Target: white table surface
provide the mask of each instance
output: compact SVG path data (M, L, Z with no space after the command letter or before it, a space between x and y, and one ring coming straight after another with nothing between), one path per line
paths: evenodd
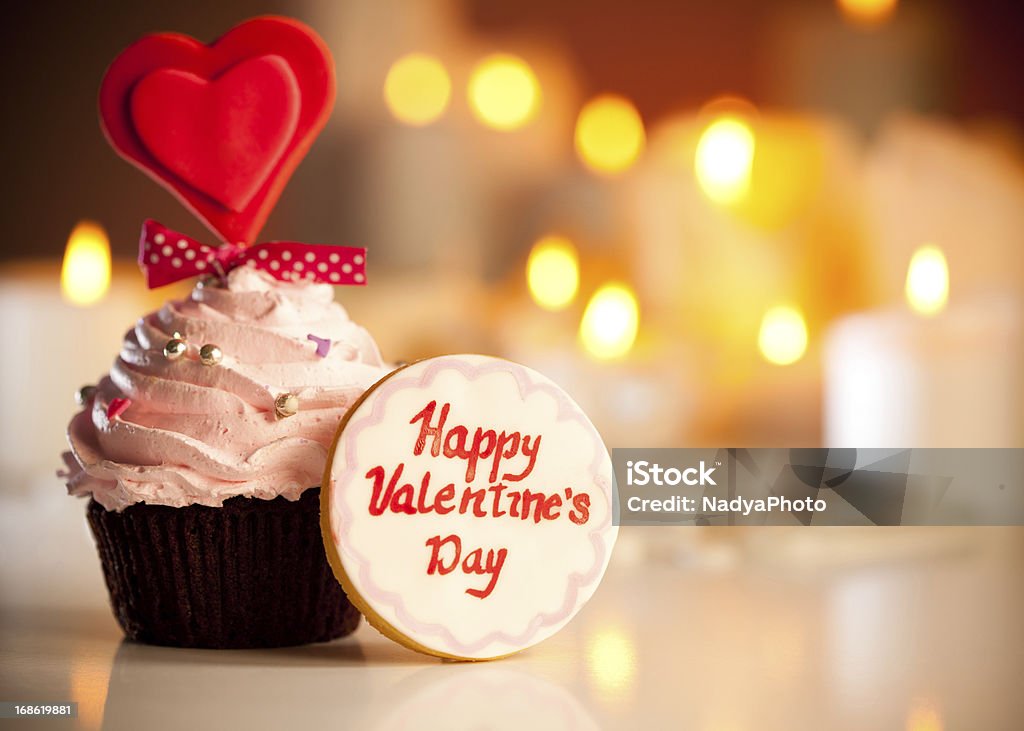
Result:
M12 728L144 729L201 728L515 729L686 728L728 731L743 729L1024 729L1024 529L623 529L609 572L593 600L563 632L518 656L490 663L464 664L434 660L397 646L364 624L353 637L322 645L260 651L220 651L159 648L124 642L106 604L98 564L80 522L83 505L62 496L50 521L62 533L45 537L27 516L39 514L39 504L0 502L0 701L78 701L79 718L0 721Z

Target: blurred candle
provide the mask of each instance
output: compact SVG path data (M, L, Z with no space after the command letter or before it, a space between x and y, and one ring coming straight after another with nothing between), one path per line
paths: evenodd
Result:
M73 229L67 245L61 271L61 291L67 301L80 306L89 306L101 300L109 289L111 272L111 261L109 241L105 231L100 225L90 221L82 221Z
M33 473L52 473L60 464L60 454L66 447L64 432L67 420L77 408L73 397L78 387L95 382L108 371L118 353L123 336L138 317L158 307L168 297L185 295L189 285L173 286L149 292L137 267L133 262L112 263L105 232L98 224L84 221L75 227L69 239L64 261L28 261L9 264L0 269L0 330L4 337L5 357L0 360L0 381L8 386L4 407L0 412L0 468L11 476L12 484L27 484Z
M825 442L828 447L1024 447L1024 305L1016 295L994 295L957 302L944 310L948 288L948 276L942 251L930 245L917 251L908 267L906 290L908 307L862 313L842 319L832 327L825 344Z

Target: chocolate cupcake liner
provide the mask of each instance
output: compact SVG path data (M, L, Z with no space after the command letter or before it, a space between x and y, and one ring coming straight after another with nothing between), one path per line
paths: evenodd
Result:
M266 648L326 641L354 632L361 616L346 598L326 559L319 523L319 488L310 488L295 502L279 497L269 501L235 496L218 508L195 505L182 508L142 504L133 505L120 512L109 511L91 499L87 516L98 548L114 614L129 639L157 645L212 648Z

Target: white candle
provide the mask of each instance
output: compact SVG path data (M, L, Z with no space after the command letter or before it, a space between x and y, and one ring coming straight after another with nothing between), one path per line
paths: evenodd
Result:
M67 421L77 408L73 394L83 385L94 383L107 372L119 352L123 336L140 316L158 307L166 298L182 294L177 286L149 292L135 263L123 262L114 266L109 290L95 303L84 307L67 302L61 292L60 261L35 261L6 266L0 270L0 335L3 339L4 355L0 360L0 382L4 386L3 407L0 411L0 469L19 485L43 470L54 470L61 465L60 455L66 448L64 433Z
M1024 441L1024 321L1024 302L1014 296L992 297L959 303L933 318L922 317L904 309L890 309L858 314L838 321L829 332L825 347L825 445L833 447L891 448L928 447L1020 447Z

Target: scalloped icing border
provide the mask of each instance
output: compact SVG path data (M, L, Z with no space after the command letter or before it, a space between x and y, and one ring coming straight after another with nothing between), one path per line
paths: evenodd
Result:
M321 494L321 525L325 546L333 570L349 597L372 625L387 636L420 652L450 659L478 661L506 657L539 642L534 638L542 629L567 622L582 606L578 598L584 590L598 583L606 570L617 532L613 532L606 553L605 536L612 523L612 496L610 480L600 474L601 464L608 459L608 452L595 427L574 401L556 385L540 373L519 364L489 356L473 355L469 357L485 359L478 366L456 360L468 356L456 355L421 360L395 370L369 388L351 408L340 424L327 459ZM355 463L354 446L360 432L383 421L383 410L390 397L404 389L429 386L441 372L454 369L471 381L496 372L507 373L513 377L523 400L535 392L543 392L556 401L558 421L569 420L579 422L593 437L595 449L589 469L593 483L606 496L606 518L587 534L595 557L588 572L570 574L561 607L553 612L536 614L522 634L513 635L497 630L469 643L460 642L445 625L420 622L408 608L400 594L382 589L371 579L369 559L352 546L346 546L346 554L354 560L360 586L356 587L342 561L338 548L341 543L338 531L332 523L334 490L345 490L354 478L351 469L338 481L331 475L342 434L346 435L345 458L347 464ZM376 612L363 596L391 608L402 623L418 633L441 638L447 646L464 654L454 654L427 646L406 635ZM474 654L495 641L518 647L511 652L495 656L481 656ZM338 509L342 526L352 520L352 513L342 502ZM426 363L430 363L421 375L400 375L408 369ZM373 394L377 394L369 414L360 414L363 404Z

